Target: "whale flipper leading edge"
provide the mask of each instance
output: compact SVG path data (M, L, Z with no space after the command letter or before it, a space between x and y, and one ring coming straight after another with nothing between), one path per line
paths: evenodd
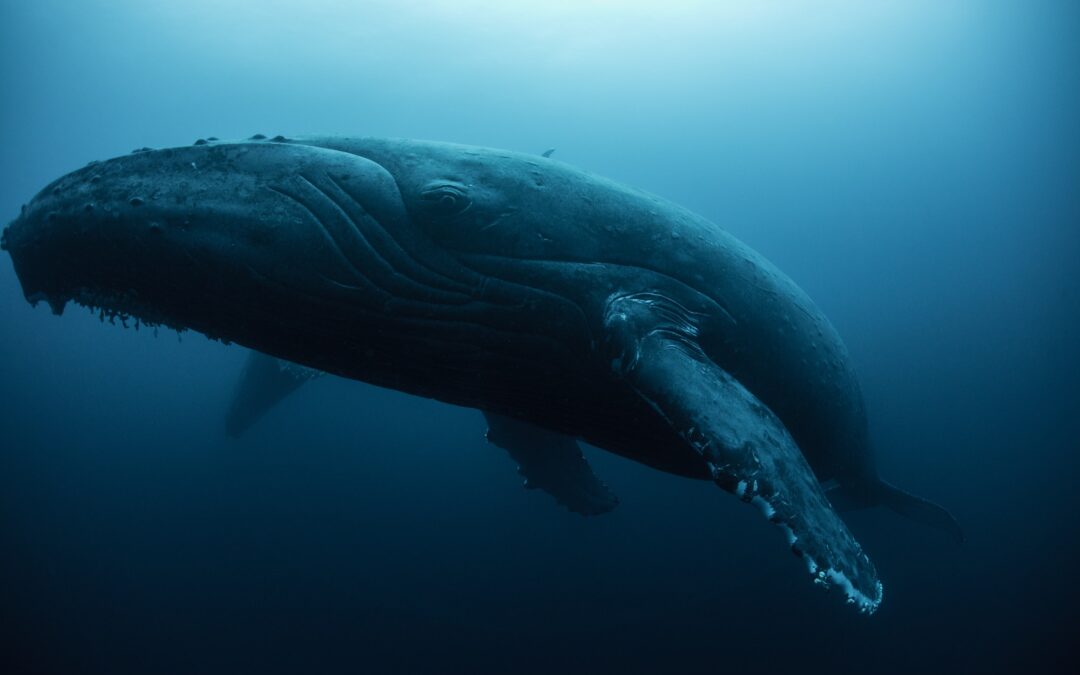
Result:
M770 521L784 528L793 551L805 560L815 583L843 588L848 601L864 612L876 611L884 591L874 566L831 505L815 475L781 420L737 380L706 357L696 342L697 329L693 317L677 305L656 296L620 296L609 301L606 321L614 371L675 428L687 443L701 454L718 486L759 507Z

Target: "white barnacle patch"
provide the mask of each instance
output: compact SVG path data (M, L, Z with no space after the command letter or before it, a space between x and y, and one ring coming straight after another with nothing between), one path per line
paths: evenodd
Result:
M786 524L787 523L782 523L778 523L779 526L785 534L789 546L794 546L798 540L798 539L791 527ZM807 558L810 563L814 562ZM813 574L813 570L811 570L811 574Z
M737 497L742 498L746 493L747 487L747 483L744 479L737 482L735 493Z
M848 603L857 605L860 611L866 613L872 613L878 608L883 596L883 587L880 581L875 584L875 598L871 598L857 589L842 571L830 568L824 572L829 580L844 590Z
M754 495L751 501L751 503L759 507L762 511L766 518L771 520L776 514L775 508L766 500L759 495Z
M827 589L834 585L838 586L844 591L846 602L857 606L860 612L869 614L875 612L883 599L883 586L880 581L876 582L874 592L875 597L871 598L856 588L844 572L830 567L823 568L810 556L803 552L802 556L806 562L810 574L815 585L819 585Z
M879 580L875 585L875 597L871 598L856 588L844 572L831 568L822 568L809 556L804 556L815 584L828 588L835 584L844 591L847 603L856 605L861 613L873 613L879 607L883 597L883 586Z

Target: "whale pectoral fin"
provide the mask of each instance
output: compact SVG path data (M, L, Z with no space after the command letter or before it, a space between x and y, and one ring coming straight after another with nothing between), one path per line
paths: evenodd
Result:
M680 320L678 312L658 305L654 299L642 301L632 298L618 298L610 307L606 322L609 340L614 352L613 369L649 404L670 423L683 439L701 454L718 486L763 509L768 519L784 528L794 552L805 559L815 582L827 586L834 584L843 587L849 601L867 613L876 610L882 598L882 589L875 568L831 506L805 458L777 416L729 374L708 359L696 344L694 323Z
M617 506L619 500L593 472L584 457L575 439L522 421L485 411L484 414L489 426L487 440L505 450L519 466L518 470L526 479L526 488L543 490L572 512L584 515L597 515L609 512Z
M226 431L231 436L238 437L254 424L272 407L297 389L306 382L322 374L320 371L286 361L252 350L237 383L233 399L226 417Z

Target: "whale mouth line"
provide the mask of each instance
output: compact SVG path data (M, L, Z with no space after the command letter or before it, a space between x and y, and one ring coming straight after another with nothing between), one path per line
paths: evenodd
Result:
M156 329L163 328L183 332L190 328L178 322L166 315L149 303L141 301L134 291L117 291L83 286L63 293L39 291L27 295L26 299L33 308L41 302L47 303L54 315L61 316L70 302L89 310L91 314L96 314L101 321L126 328L133 327L137 331L141 327Z

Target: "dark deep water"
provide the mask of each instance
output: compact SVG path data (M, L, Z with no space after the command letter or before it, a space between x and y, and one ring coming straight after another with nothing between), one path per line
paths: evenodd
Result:
M323 133L418 137L541 152L667 197L722 224L785 270L819 303L843 335L862 376L882 472L890 481L947 505L968 531L964 547L881 510L854 514L848 521L877 566L887 590L881 611L868 619L814 588L776 530L715 486L668 476L591 449L589 461L623 500L612 514L585 520L522 488L510 459L484 441L480 414L328 377L308 385L238 442L223 437L223 414L246 353L196 335L124 330L73 306L61 319L25 303L7 255L0 260L0 591L3 672L861 672L1065 672L1075 667L1078 630L1078 360L1080 178L1080 11L1072 2L724 4L699 2L367 3L150 3L5 2L0 10L0 214L9 219L47 182L94 159L216 136Z

